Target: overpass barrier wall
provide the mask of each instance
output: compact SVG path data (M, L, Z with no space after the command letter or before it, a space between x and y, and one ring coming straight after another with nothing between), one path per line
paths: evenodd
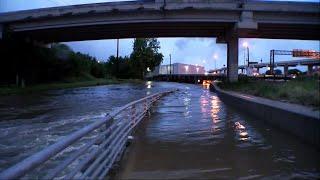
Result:
M103 119L98 120L67 136L58 139L57 142L51 145L39 152L27 158L15 165L0 173L0 179L16 179L20 178L35 179L52 179L56 178L61 179L104 179L114 163L121 155L125 147L129 137L133 130L148 113L153 104L162 97L177 90L172 90L151 95L118 108L111 112Z

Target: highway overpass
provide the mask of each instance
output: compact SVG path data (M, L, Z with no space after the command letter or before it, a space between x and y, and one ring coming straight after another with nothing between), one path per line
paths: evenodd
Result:
M274 66L277 67L284 67L284 74L287 75L288 73L288 68L290 67L294 67L299 65L308 67L308 74L312 74L311 73L313 66L320 66L320 59L298 59L300 60L295 60L283 61L275 62ZM270 63L259 63L255 64L250 64L249 67L251 68L255 68L259 71L260 68L269 67L270 67ZM217 69L209 70L209 73L220 74L224 74L227 72L227 68L225 67ZM247 65L241 65L237 67L239 68L237 69L241 69L242 71L248 67Z
M9 33L14 37L18 37L44 43L104 39L146 37L217 37L217 43L228 43L228 58L227 62L228 72L228 77L230 81L236 81L238 76L238 38L263 38L286 39L295 39L320 40L320 8L319 3L284 2L241 1L221 0L155 0L153 1L142 1L120 2L88 4L30 10L5 13L0 14L0 37L5 38Z

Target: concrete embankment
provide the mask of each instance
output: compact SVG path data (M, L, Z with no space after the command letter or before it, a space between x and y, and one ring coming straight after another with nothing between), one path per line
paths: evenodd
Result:
M314 110L311 108L299 105L277 101L259 97L229 91L225 91L221 89L214 83L210 85L210 90L216 92L220 99L227 104L232 106L240 110L248 113L256 117L257 119L265 121L276 127L280 128L296 136L305 142L314 145L320 149L320 110Z

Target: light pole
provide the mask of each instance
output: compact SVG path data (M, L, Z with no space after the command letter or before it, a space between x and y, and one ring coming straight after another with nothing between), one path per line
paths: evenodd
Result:
M216 70L216 62L218 58L218 56L219 55L215 54L214 55L215 68Z
M117 39L117 52L116 57L118 62L119 54L119 39Z
M170 76L171 74L171 54L169 54L170 58Z
M250 63L249 56L249 46L247 42L244 42L243 45L243 47L247 49L247 62L248 62L247 66L249 67L249 61Z
M119 69L119 39L117 39L117 50L116 54L117 52L116 57L116 63L117 61L116 68L116 72L118 75Z

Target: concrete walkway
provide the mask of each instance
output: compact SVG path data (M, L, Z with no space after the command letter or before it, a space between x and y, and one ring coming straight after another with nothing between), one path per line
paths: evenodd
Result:
M261 103L266 105L281 109L295 113L300 114L304 116L309 116L313 118L318 119L320 120L320 112L318 109L310 107L297 104L296 104L274 100L269 99L255 96L237 92L231 91L220 90L222 89L219 90L234 96L249 100L257 103Z

